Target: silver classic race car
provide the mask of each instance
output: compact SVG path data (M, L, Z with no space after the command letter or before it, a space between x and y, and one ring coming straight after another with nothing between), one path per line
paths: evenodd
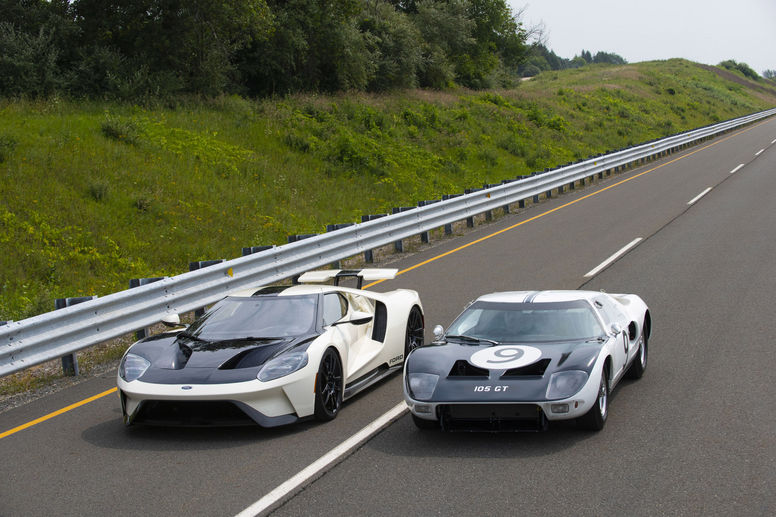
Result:
M229 296L218 302L189 327L143 339L130 347L120 362L117 383L125 423L208 425L255 423L265 427L288 424L307 417L330 420L336 417L343 401L402 367L406 354L423 343L424 325L421 301L415 291L402 289L382 293L360 290L361 282L393 278L398 270L392 269L313 271L300 276L299 283L312 285L277 286L252 289ZM342 277L356 277L359 289L338 286ZM319 284L333 279L335 285Z
M637 295L611 294L589 291L523 291L487 294L472 302L446 331L439 326L434 329L436 341L412 351L407 358L404 373L404 397L417 427L453 430L544 430L549 421L575 419L585 428L595 430L603 429L608 413L608 395L623 377L641 378L645 370L652 322L648 307Z

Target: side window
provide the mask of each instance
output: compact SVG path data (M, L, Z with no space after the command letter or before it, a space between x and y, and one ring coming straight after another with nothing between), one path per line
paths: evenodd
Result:
M323 325L328 326L342 318L347 312L347 302L344 297L337 293L324 294L323 303Z

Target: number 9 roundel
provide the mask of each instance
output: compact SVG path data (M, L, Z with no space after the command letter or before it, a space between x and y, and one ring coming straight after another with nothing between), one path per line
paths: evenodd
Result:
M496 346L476 352L470 357L469 362L474 365L482 368L495 370L516 368L529 365L538 360L542 354L540 350L534 347L519 345L503 345L501 346Z

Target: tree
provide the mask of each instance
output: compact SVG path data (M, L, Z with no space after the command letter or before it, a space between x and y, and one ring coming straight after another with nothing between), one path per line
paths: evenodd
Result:
M127 60L129 66L139 69L145 66L151 76L166 76L169 80L164 89L188 91L209 94L219 93L229 86L236 52L254 40L266 38L272 27L271 14L265 0L234 0L227 2L215 2L208 0L73 0L72 8L86 47L111 49Z
M776 70L767 69L769 70L763 70L762 76L767 79L772 80L776 79Z
M365 9L359 29L364 33L374 59L375 69L368 84L368 89L374 91L383 91L395 88L412 88L417 86L422 57L422 36L416 25L412 23L408 16L398 11L387 2L378 2L373 7Z

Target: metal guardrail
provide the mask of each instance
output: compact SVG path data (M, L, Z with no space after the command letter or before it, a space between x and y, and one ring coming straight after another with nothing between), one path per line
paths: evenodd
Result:
M0 377L142 329L160 322L165 315L189 312L210 304L237 290L274 283L355 255L485 213L544 194L589 177L668 153L707 138L776 114L776 109L766 111L702 128L515 180L379 218L230 260L20 321L7 322L0 327Z

